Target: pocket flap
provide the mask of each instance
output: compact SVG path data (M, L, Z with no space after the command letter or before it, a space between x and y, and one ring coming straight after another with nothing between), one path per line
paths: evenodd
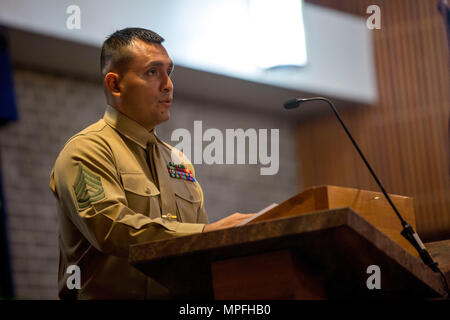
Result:
M129 192L144 196L155 196L161 193L157 188L154 183L153 183L142 173L120 173L124 189Z
M192 203L196 203L201 202L201 197L199 192L196 186L190 183L183 183L182 185L176 188L175 192L174 192L176 196L182 199Z

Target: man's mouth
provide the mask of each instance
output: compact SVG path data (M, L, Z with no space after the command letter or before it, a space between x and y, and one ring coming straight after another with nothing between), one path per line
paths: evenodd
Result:
M160 103L165 104L165 105L170 107L172 103L172 99L170 98L166 99L160 100Z

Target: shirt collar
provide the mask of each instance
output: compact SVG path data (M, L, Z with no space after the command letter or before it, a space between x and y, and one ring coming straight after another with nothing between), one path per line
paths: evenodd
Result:
M139 124L114 108L108 105L103 118L107 124L114 128L120 133L136 143L146 150L147 144L150 140L153 133L156 135L155 128L149 131Z

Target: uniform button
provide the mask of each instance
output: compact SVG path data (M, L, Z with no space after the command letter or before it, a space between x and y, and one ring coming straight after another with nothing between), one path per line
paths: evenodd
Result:
M148 187L146 187L145 191L147 194L151 194L151 189Z

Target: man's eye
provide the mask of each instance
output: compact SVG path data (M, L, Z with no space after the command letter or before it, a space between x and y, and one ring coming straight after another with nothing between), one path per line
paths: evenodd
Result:
M151 69L146 72L150 75L155 75L157 72L157 70L155 69Z

